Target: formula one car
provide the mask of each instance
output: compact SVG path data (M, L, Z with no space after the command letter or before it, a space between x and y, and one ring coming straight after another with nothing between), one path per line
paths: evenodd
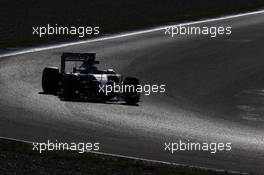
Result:
M116 73L113 69L103 70L98 70L95 65L100 63L99 61L95 61L96 55L95 53L63 53L61 57L61 67L60 72L58 67L45 67L43 71L42 78L42 88L44 93L49 94L59 95L60 99L84 99L90 101L101 101L105 102L110 101L123 101L129 104L137 104L140 100L140 93L135 90L139 84L139 80L134 77L125 77L121 75ZM71 63L73 65L69 67L66 66ZM70 68L70 71L69 71L65 68Z

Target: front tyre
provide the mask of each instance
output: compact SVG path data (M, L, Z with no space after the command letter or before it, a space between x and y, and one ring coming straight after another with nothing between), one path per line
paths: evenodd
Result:
M137 87L139 84L139 80L137 78L133 77L126 77L123 82L123 84L125 88L124 96L124 100L125 100L127 104L132 105L133 105L137 104L140 100L140 93L136 91Z

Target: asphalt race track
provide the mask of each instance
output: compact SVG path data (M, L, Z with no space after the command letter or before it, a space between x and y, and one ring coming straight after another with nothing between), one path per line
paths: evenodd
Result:
M198 166L247 172L264 173L264 167L264 72L264 13L253 15L200 24L199 25L216 26L220 25L232 27L232 35L213 38L206 36L179 36L172 38L164 35L164 30L113 39L92 42L84 44L2 58L0 60L0 136L33 141L39 141L54 140L74 142L100 142L101 152L179 163ZM118 72L139 77L142 84L166 84L166 93L144 96L139 106L129 106L121 104L110 104L62 101L56 96L42 94L41 79L43 67L51 65L60 66L60 54L65 51L74 52L96 52L101 63L100 68L113 68ZM178 139L205 142L232 142L232 151L213 154L206 152L179 152L172 154L164 151L164 142L178 142Z

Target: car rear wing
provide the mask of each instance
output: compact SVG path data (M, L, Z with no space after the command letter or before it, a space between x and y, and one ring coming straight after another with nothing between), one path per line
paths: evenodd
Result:
M87 62L89 64L99 64L99 61L95 61L96 57L96 53L63 53L61 57L61 72L64 73L65 71L65 62L68 61L80 61Z

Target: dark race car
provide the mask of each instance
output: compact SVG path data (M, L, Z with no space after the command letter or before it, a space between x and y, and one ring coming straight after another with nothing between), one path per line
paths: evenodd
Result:
M136 90L139 85L139 80L134 77L125 77L121 75L116 73L113 69L103 70L98 70L95 64L99 64L99 61L95 61L96 55L95 53L63 53L61 57L61 67L60 72L58 67L45 67L43 71L42 80L42 88L44 93L58 95L63 99L83 99L93 101L123 101L129 104L137 104L140 100L140 93ZM72 63L74 64L70 67L70 71L66 70L67 64Z

